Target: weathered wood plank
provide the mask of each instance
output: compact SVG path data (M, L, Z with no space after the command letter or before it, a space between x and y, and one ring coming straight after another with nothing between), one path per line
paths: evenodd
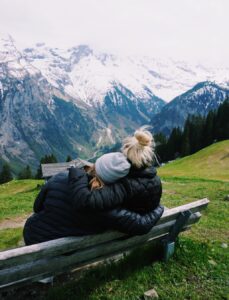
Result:
M180 212L189 210L193 213L196 212L201 211L207 207L210 201L206 198L205 198L192 202L188 203L183 205L168 209L165 210L161 218L158 223L159 224L161 224L166 221L170 220L174 218L177 218Z
M27 262L32 260L44 257L46 258L52 256L76 250L81 248L81 249L108 242L117 239L127 237L129 237L123 233L110 231L102 234L88 236L63 238L29 246L22 247L6 251L0 252L0 271L3 267L12 265L22 261ZM182 211L189 209L193 212L195 212L204 208L205 208L209 201L208 199L203 199L194 202L171 209L166 210L159 221L157 225L162 224L170 220L175 220L181 210Z
M95 246L87 248L82 250L80 249L72 254L67 256L63 255L47 259L41 259L34 262L27 263L22 265L17 265L11 268L0 271L0 285L10 284L14 281L22 280L23 278L27 278L37 276L41 274L45 275L50 274L58 274L73 268L77 266L85 264L91 262L91 261L111 254L115 254L140 245L150 240L158 238L169 233L169 229L175 224L175 219L166 223L155 226L149 233L141 236L136 236L130 237L126 239L120 240L116 240ZM198 222L199 218L201 217L201 213L193 213L190 217L187 223L189 225Z
M76 159L69 162L57 163L41 164L43 178L45 178L50 177L59 173L62 172L66 171L72 166L76 167L81 168L85 166L90 166L94 165L92 163L82 159Z

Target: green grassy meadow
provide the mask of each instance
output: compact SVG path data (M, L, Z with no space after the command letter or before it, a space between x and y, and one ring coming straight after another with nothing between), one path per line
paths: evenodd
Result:
M203 149L192 155L182 158L167 164L161 168L160 167L159 173L160 175L189 177L196 178L202 178L209 179L222 180L229 181L229 140L225 140L211 145Z
M20 245L22 238L22 227L12 228L7 228L7 224L3 226L4 222L8 223L13 220L20 223L24 219L30 214L32 213L32 209L34 200L40 189L36 185L43 184L43 180L14 180L10 182L2 185L0 185L0 250L11 248Z
M156 260L156 251L149 246L141 247L118 262L100 266L84 272L80 276L72 274L67 281L58 278L52 287L47 287L41 291L40 287L34 286L28 290L28 298L56 300L66 299L71 300L75 299L80 300L117 300L142 299L143 292L153 288L156 289L160 299L169 300L189 299L193 300L219 300L229 300L229 201L224 200L225 196L229 194L229 176L223 167L221 175L221 165L214 161L215 166L209 167L215 171L206 173L204 163L214 160L207 156L225 157L225 146L229 145L228 141L213 145L192 156L171 163L159 169L163 184L163 194L162 203L169 208L206 197L211 201L208 207L203 213L200 222L193 226L191 230L181 234L177 243L175 254L167 263ZM25 180L23 181L14 181L6 185L0 186L0 224L7 218L16 218L21 215L25 215L31 212L34 199L38 192L37 183L43 183L33 180ZM6 229L0 231L0 250L20 244L22 228ZM199 169L196 165L200 159L204 164ZM195 168L199 170L198 176L193 176ZM31 296L29 292L36 290L35 296ZM228 163L228 158L224 158L224 162ZM17 296L21 295L18 291ZM205 159L203 154L205 150Z

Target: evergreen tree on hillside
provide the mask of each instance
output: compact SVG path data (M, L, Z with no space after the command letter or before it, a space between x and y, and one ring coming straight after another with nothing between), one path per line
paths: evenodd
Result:
M197 115L193 115L195 116L191 116L189 120L189 140L190 150L190 154L192 154L201 149L202 147L202 143L203 129L205 121L205 118L201 116Z
M11 173L10 167L6 162L4 165L3 163L2 171L0 173L0 184L2 184L10 181L14 178L13 177Z
M215 116L216 116L215 112L211 111L210 111L207 116L205 120L205 124L203 125L202 140L202 147L204 147L208 146L213 143L215 134L214 135L215 129L214 131Z
M156 146L156 150L155 151L157 158L160 162L166 161L167 159L167 141L166 137L163 133L159 133L154 135L154 138Z
M181 151L181 155L182 157L190 154L190 127L191 127L190 123L190 119L189 116L185 123L184 129L182 137Z
M227 99L220 105L216 115L216 138L217 140L221 140L228 139L229 137L229 99Z
M72 158L69 154L66 159L66 162L68 162L72 161Z
M167 143L167 160L172 160L180 156L181 152L182 136L182 131L179 129L181 128L174 128L171 133Z
M31 170L29 165L27 165L18 175L18 179L29 179L33 178Z
M201 149L211 144L215 141L221 141L219 140L229 139L229 98L220 105L216 111L209 111L206 117L201 116L197 115L188 116L184 126L183 132L178 128L174 128L171 133L167 141L165 136L160 133L155 135L156 147L156 152L158 153L160 160L164 162L170 160L174 159L181 155L182 157L188 155L192 154Z
M154 135L154 140L156 145L156 149L155 151L157 158L160 162L168 160L167 159L167 141L166 136L162 133L158 133Z

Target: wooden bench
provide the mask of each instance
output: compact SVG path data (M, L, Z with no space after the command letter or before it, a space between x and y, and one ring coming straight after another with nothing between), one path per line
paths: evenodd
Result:
M140 236L131 236L118 232L107 232L102 234L78 237L68 237L33 245L0 252L0 288L6 288L20 286L55 275L60 274L81 266L125 252L146 243L150 243L153 241L162 242L164 251L164 258L167 260L174 250L174 243L179 232L190 228L192 224L198 222L201 216L200 211L208 206L209 200L205 198L194 202L170 209L166 209L156 226L147 234Z

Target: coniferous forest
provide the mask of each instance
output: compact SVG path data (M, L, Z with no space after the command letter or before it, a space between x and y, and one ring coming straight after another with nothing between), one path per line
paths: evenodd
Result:
M155 135L157 159L161 162L166 162L170 160L173 160L179 157L183 157L192 154L201 149L208 146L213 143L222 140L229 139L229 98L220 105L218 109L214 111L210 111L206 116L192 115L189 116L186 121L183 130L179 128L174 128L168 138L161 133Z

